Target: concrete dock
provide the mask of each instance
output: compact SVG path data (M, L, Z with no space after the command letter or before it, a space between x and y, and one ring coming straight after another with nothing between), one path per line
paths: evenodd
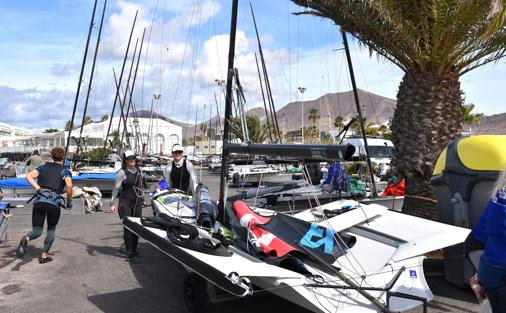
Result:
M19 214L13 209L14 215L11 226L11 240L4 244L0 244L0 312L38 313L49 312L59 313L76 312L88 313L95 312L117 313L168 312L184 313L189 312L185 306L182 294L182 285L186 272L183 267L142 240L139 244L140 257L129 262L119 250L123 240L121 222L116 214L100 212L93 214L71 215L62 215L56 231L57 237L51 251L54 261L46 264L39 264L37 258L41 251L44 236L30 243L27 253L22 261L14 256L20 236L31 228L31 215ZM434 261L428 263L426 270L427 279L436 297L430 304L428 312L480 312L480 308L471 291L463 291L445 283L440 262ZM284 312L301 313L307 311L271 294L265 292L259 296L211 305L208 312L213 313L240 312ZM217 186L218 176L210 176L203 172L202 181L212 186ZM146 207L144 211L145 215L151 215L151 207ZM108 200L104 199L104 210L108 210ZM409 311L413 313L423 312L421 308Z

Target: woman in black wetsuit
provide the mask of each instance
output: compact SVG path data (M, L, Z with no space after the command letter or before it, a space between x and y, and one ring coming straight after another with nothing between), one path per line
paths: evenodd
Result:
M41 236L45 219L47 218L47 234L44 242L43 251L39 258L39 263L46 263L52 261L52 257L48 254L55 238L55 229L59 220L61 207L63 204L60 194L62 194L65 188L67 197L66 208L71 210L72 192L72 178L71 173L63 164L65 151L60 147L54 147L51 151L51 155L54 162L49 162L29 172L25 177L32 187L37 190L33 204L32 223L33 228L22 238L15 254L20 258L24 256L28 242Z
M112 213L118 212L120 218L122 219L127 216L134 217L141 217L144 200L143 195L144 182L140 167L136 163L136 154L131 150L126 150L123 156L123 167L118 171L114 187L111 198L111 204L110 208ZM138 239L139 237L124 227L124 240L126 251L126 255L128 259L139 256L137 249ZM116 208L115 201L118 197L118 205Z

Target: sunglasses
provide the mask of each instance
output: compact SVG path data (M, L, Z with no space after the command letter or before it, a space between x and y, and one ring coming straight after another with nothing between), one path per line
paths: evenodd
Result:
M134 157L129 157L125 159L128 161L136 160L136 158Z
M177 154L181 154L184 152L182 151L181 151L177 150L179 151L175 151L172 153Z

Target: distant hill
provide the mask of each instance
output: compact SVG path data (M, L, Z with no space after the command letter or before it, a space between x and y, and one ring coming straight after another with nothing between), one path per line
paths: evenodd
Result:
M333 123L335 117L340 115L346 120L356 115L357 111L352 91L336 93L330 93L316 99L304 101L304 125L310 125L310 121L308 117L310 109L314 108L318 109L320 117L317 124L321 131L325 131L334 130ZM384 97L358 89L358 93L363 115L374 124L382 124L389 121L393 116L397 100ZM298 130L301 126L301 113L302 101L295 101L287 104L276 112L280 128L284 132ZM482 117L479 125L464 125L464 131L468 132L470 128L473 134L506 134L506 113L503 113L494 115ZM193 124L183 123L161 116L161 118L183 127L183 138L189 138L194 136L195 129ZM265 113L263 107L257 107L249 110L246 114L256 116L265 121ZM214 116L211 120L211 128L218 128L218 117ZM197 124L197 134L201 136L200 125L203 123L209 124L209 119L207 121ZM149 118L149 111L138 111L143 113ZM221 125L223 125L223 118L220 118Z
M352 91L337 93L329 93L317 99L304 101L304 126L310 125L310 121L308 117L309 111L313 108L318 108L320 117L317 123L321 131L325 131L334 130L333 123L335 117L339 115L347 120L356 115L357 111ZM396 103L396 100L384 97L358 89L358 93L363 115L371 122L375 124L381 124L389 121L393 114ZM298 130L302 124L301 113L302 101L295 101L287 104L276 112L280 128L283 132ZM265 112L263 107L257 107L249 110L246 114L256 116L265 121ZM183 137L187 138L185 134L192 138L194 131L193 125L188 125L188 129L183 129ZM212 128L219 123L216 116L211 119ZM197 133L200 134L200 124L210 122L208 120L197 125ZM221 121L223 126L223 117Z
M464 131L469 132L476 135L487 134L506 135L506 113L500 113L502 114L497 114L489 116L483 116L480 120L480 125L464 125Z
M334 130L333 123L336 116L342 116L346 121L357 114L356 105L352 91L337 93L330 93L314 100L304 101L304 126L310 125L309 112L312 108L318 109L320 119L316 122L321 131L325 131ZM396 104L396 100L384 97L358 89L358 94L363 116L370 122L374 124L381 124L388 121L392 118ZM279 110L278 109L277 115L280 128L286 132L300 129L302 122L301 110L302 106L302 102L298 101L289 103Z

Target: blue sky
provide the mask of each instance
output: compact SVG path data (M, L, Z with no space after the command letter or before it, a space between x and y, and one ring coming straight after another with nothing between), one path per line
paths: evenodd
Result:
M169 117L183 121L203 120L209 116L209 108L215 110L214 93L221 94L214 80L225 78L230 22L230 0L165 0L125 1L109 0L88 111L92 118L97 119L104 114L110 114L115 93L112 67L119 74L128 36L135 11L140 10L132 46L141 35L143 27L152 28L147 57L143 52L133 99L138 109L150 109L153 93L162 93L161 101L154 102L154 109ZM0 69L0 104L4 108L0 121L29 129L62 128L71 115L90 17L93 5L93 0L38 0L16 1L0 0ZM276 107L280 108L290 101L300 100L299 86L307 87L304 99L314 99L328 92L346 91L351 89L342 51L334 51L342 46L338 27L326 20L309 16L295 16L290 13L303 10L286 0L252 0L272 86ZM502 60L464 75L460 80L468 102L476 103L476 111L489 115L506 112L503 100L506 95L506 60ZM249 108L260 106L261 96L254 57L257 47L248 1L240 0L236 60L245 89ZM352 41L352 55L359 88L394 99L403 73L388 62L369 55L366 49L360 48ZM76 118L81 119L103 0L100 0Z

